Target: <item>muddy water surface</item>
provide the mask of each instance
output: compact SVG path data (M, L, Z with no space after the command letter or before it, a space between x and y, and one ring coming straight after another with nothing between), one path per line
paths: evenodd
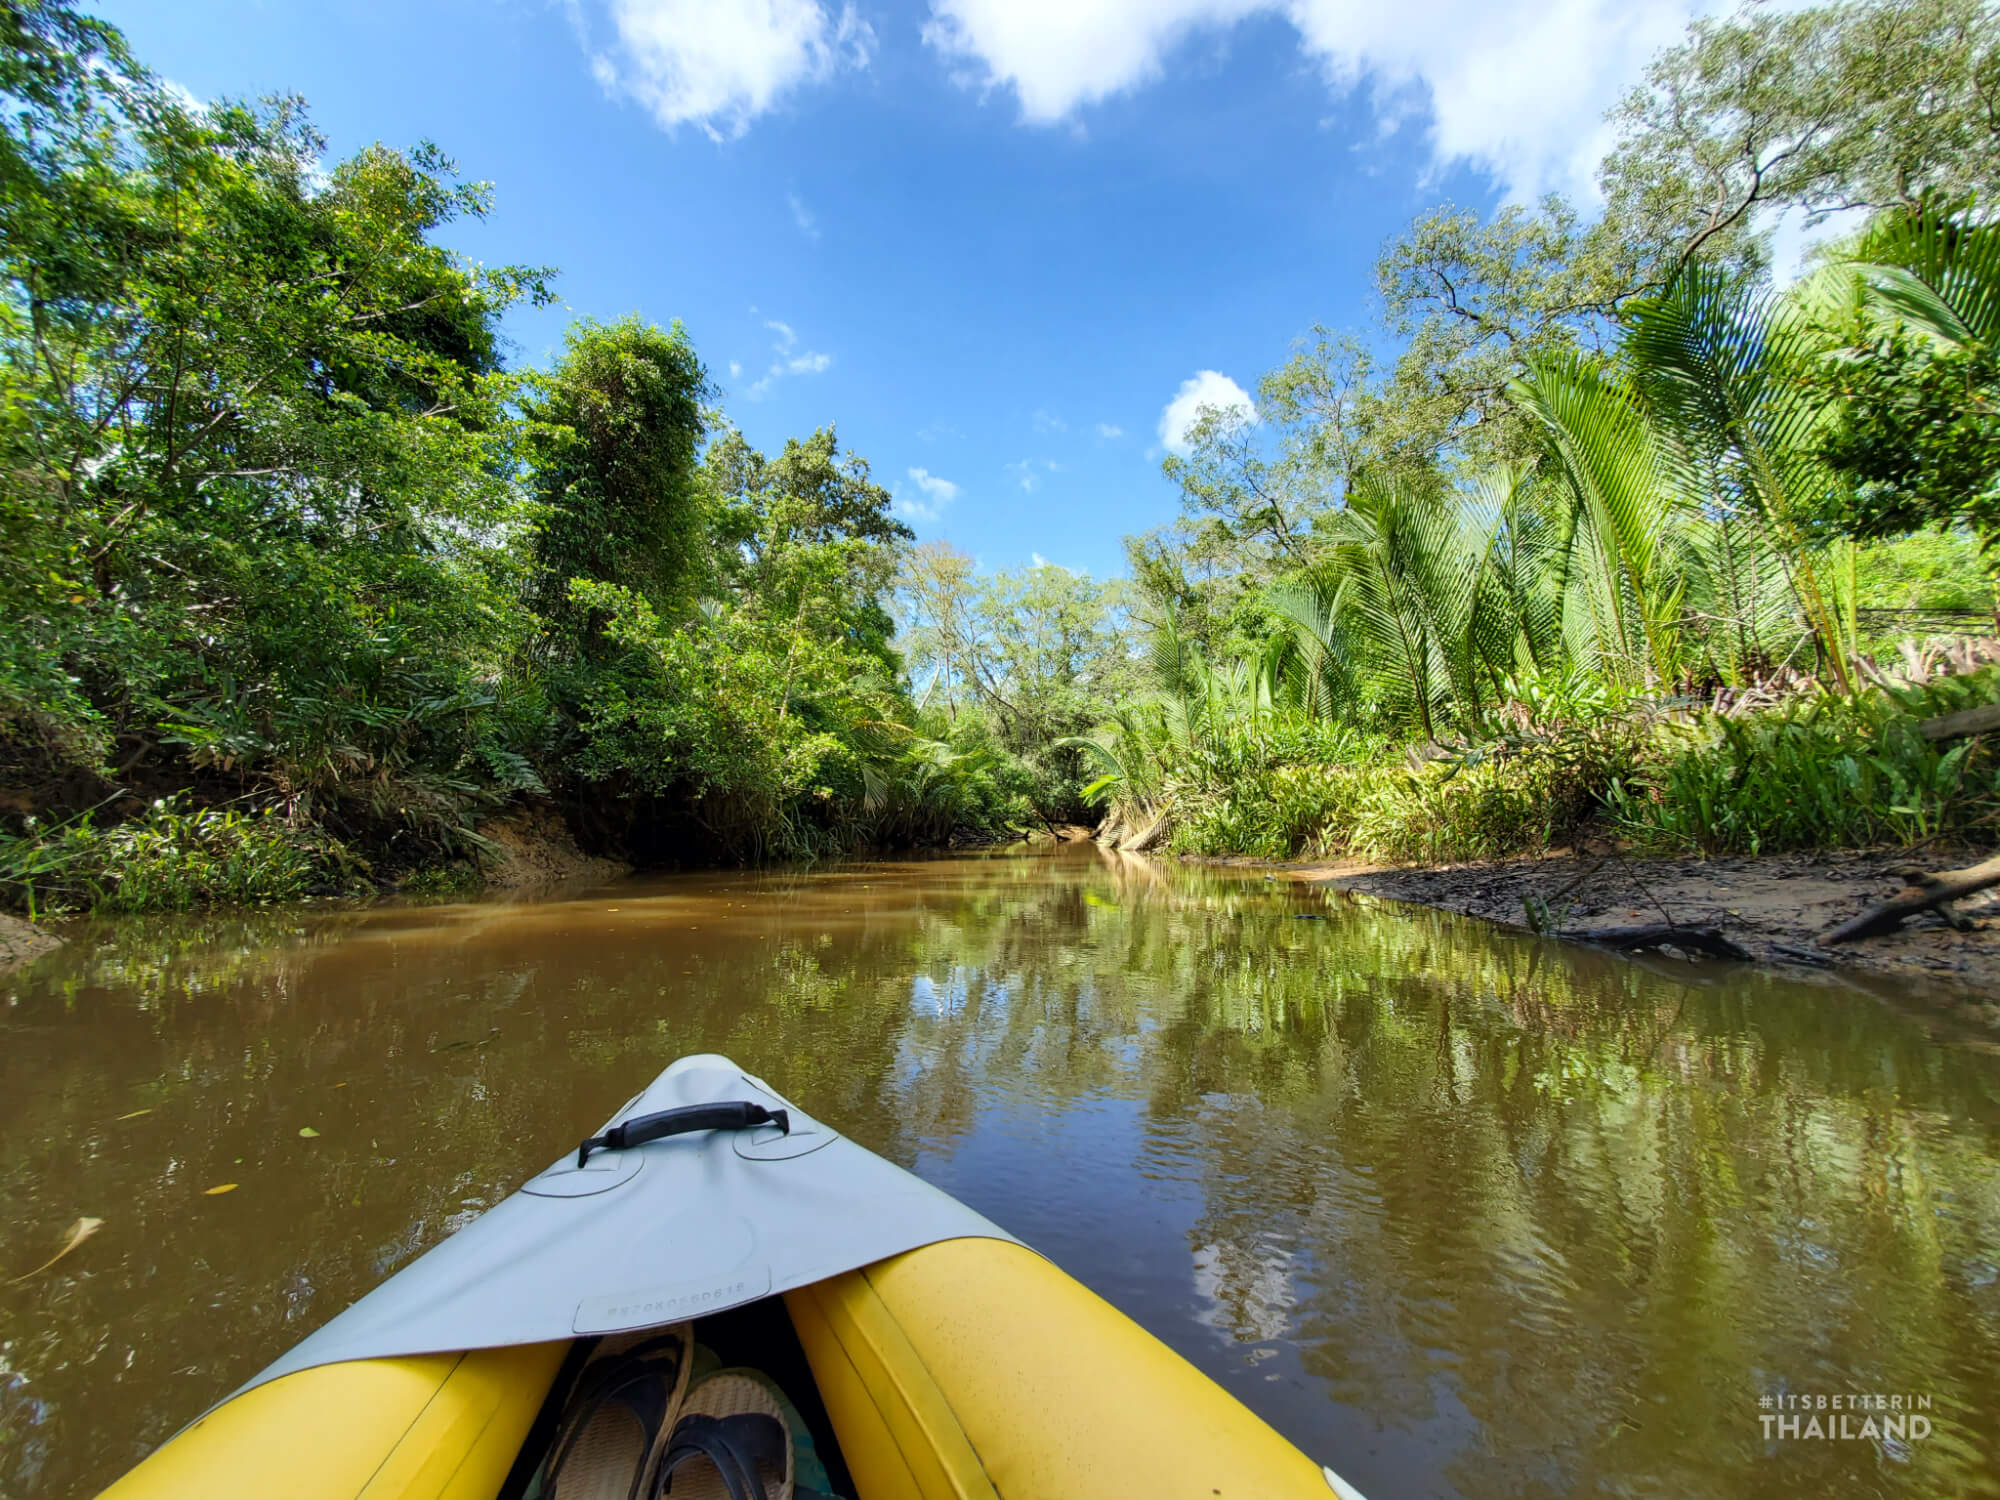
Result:
M2000 1495L2000 1060L1865 996L1751 972L1650 966L1511 937L1465 920L1230 875L1110 859L1088 850L765 873L645 878L534 901L117 924L78 929L68 950L0 979L0 1281L45 1261L80 1215L104 1228L49 1271L0 1291L0 1496L88 1495L269 1358L537 1170L681 1053L725 1051L839 1127L1008 1226L1156 1332L1369 1495ZM1822 1397L1927 1400L1928 1436L1779 1437L1775 1417Z

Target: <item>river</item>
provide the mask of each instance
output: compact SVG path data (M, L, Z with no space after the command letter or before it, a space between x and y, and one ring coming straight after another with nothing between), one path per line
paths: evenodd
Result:
M0 1496L89 1495L270 1358L570 1146L677 1055L723 1051L846 1132L1016 1232L1167 1341L1374 1500L1433 1495L1914 1496L2000 1494L2000 1057L1859 992L1751 971L1642 963L1509 935L1462 918L1084 850L642 878L544 899L79 924L66 950L0 980L0 1281L44 1262L80 1215L104 1227L52 1268L0 1292ZM1775 1419L1834 1396L1900 1398L1919 1414L1882 1437L1792 1437Z

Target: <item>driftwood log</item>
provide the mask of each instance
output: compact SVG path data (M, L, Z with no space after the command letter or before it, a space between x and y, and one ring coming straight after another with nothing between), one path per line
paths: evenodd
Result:
M2000 855L1979 864L1955 870L1928 872L1910 868L1894 871L1911 883L1886 901L1828 931L1821 941L1828 945L1881 935L1898 929L1907 918L1930 910L1957 927L1965 924L1951 909L1951 903L2000 884Z
M2000 703L1976 707L1923 721L1916 727L1923 737L1930 740L1942 740L1973 735L2000 729Z
M1712 928L1693 928L1664 923L1629 927L1571 931L1560 934L1564 938L1629 952L1670 946L1682 951L1738 961L1749 961L1753 955Z

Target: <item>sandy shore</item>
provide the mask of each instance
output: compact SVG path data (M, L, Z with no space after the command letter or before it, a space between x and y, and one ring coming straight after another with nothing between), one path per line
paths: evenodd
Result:
M1416 903L1526 929L1528 899L1547 904L1563 937L1588 942L1593 931L1661 923L1717 930L1761 963L1843 972L1879 991L1899 979L1932 997L1950 993L1962 1018L2000 1029L2000 890L1989 891L1960 904L1975 930L1960 933L1925 915L1889 935L1828 948L1818 941L1827 929L1886 898L1906 883L1888 871L1914 863L1935 870L1973 862L1977 853L1934 851L1844 852L1748 857L1645 859L1616 854L1568 854L1429 868L1386 868L1355 862L1284 866L1287 875L1363 895Z

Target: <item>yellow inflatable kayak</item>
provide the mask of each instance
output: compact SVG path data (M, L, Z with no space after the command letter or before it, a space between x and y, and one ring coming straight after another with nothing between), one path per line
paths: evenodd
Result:
M782 1380L800 1467L742 1466L740 1492L757 1496L822 1493L867 1500L1055 1500L1059 1497L1348 1497L1355 1493L1133 1321L974 1212L841 1136L721 1057L678 1061L591 1141L369 1294L154 1452L105 1494L118 1500L347 1500L498 1500L585 1492L549 1475L598 1353L670 1327ZM658 1438L656 1470L687 1461L679 1494L734 1494L720 1474L696 1473L752 1417L686 1419ZM652 1479L650 1493L676 1494L672 1478Z

